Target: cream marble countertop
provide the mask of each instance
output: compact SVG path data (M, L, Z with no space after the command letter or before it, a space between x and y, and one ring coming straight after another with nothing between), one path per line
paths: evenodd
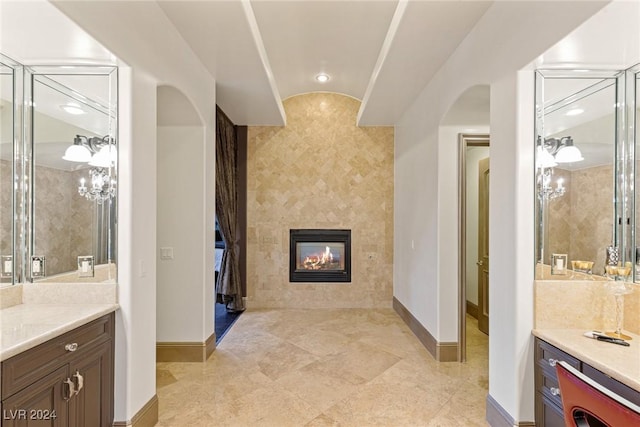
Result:
M624 332L633 338L628 347L595 340L582 336L586 330L572 329L533 329L533 335L551 344L633 389L640 391L640 335Z
M20 304L0 310L0 362L78 327L118 309L118 304L109 303L105 304Z

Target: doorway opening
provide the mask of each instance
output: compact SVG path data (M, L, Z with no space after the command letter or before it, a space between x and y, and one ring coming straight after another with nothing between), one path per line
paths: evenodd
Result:
M459 293L459 351L458 360L464 363L467 359L467 344L468 322L477 322L477 329L488 336L489 308L488 275L489 269L488 239L489 233L488 209L489 187L489 154L490 138L488 134L468 134L460 133L459 138L459 204Z

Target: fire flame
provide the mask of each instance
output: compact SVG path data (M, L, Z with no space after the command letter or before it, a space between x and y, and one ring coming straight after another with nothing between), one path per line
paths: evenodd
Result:
M326 246L325 250L322 254L318 255L314 255L306 256L303 262L305 269L318 270L323 268L327 265L333 263L333 255L330 250L330 246Z

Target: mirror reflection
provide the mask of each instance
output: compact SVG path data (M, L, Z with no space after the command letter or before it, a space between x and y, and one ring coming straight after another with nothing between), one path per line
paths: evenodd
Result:
M640 189L640 70L640 66L636 66L634 72L630 73L635 82L634 87L634 104L632 112L632 118L630 121L635 131L634 137L635 145L635 169L636 177L635 189ZM635 267L634 278L636 282L640 282L640 195L635 195L635 211L636 215L635 222L635 242L634 246L635 250Z
M617 78L603 78L551 77L538 75L537 141L536 156L539 234L538 239L538 267L535 278L566 280L576 272L603 275L608 246L616 246L615 222L616 126Z
M115 280L116 159L116 91L115 70L107 74L32 74L33 177L31 230L32 238L29 269L31 279L35 281L100 281Z
M13 203L12 180L13 170L12 165L14 136L13 132L14 84L13 68L0 62L0 284L11 284L13 280Z

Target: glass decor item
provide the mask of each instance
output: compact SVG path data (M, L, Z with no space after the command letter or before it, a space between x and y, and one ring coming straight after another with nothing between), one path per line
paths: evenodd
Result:
M624 296L633 292L631 285L622 281L612 281L607 284L607 290L615 297L615 331L609 332L605 332L608 336L625 340L632 340L631 336L622 333L623 324L624 302ZM622 267L629 270L627 278L631 269L630 267Z
M618 247L610 246L609 245L606 249L606 260L605 265L608 266L617 266L620 260L620 256L619 249Z
M590 261L572 260L571 263L573 271L588 274L592 274L593 272L593 268L594 262Z

